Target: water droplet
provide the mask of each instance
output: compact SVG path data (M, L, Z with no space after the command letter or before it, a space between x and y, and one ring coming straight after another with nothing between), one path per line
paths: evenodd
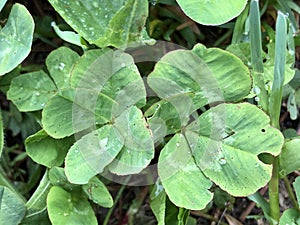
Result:
M61 62L61 64L60 62L58 67L60 71L61 70L62 72L63 68L64 70L65 64Z
M44 107L45 105L45 103L43 103L42 102L41 107Z
M108 18L108 15L107 14L103 17Z
M225 165L227 162L225 158L221 158L220 157L219 162L221 165Z
M108 138L105 138L99 141L100 150L101 149L106 150L106 147L108 142Z
M93 2L92 5L96 8L100 7L99 6L98 2Z
M257 97L255 97L255 101L258 101L256 102L260 101L260 99L257 95Z
M78 153L80 151L76 150L75 149L75 153Z
M125 67L127 65L124 63L125 62L121 63L121 67Z
M62 214L65 216L66 216L70 215L67 213Z
M259 167L259 164L257 163L256 162L255 167Z
M37 91L36 96L40 96L40 93L38 92Z
M152 5L156 5L157 1L155 0L150 0L150 2Z
M176 146L179 147L181 145L178 143L176 143Z
M255 86L253 89L254 93L258 94L256 95L260 94L261 90L260 89L258 86Z
M105 7L104 10L107 11L109 9Z

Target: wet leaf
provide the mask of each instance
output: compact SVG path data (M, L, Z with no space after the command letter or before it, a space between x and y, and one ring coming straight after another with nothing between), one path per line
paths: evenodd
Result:
M130 107L129 109L123 112L120 116L116 118L114 126L120 133L124 140L124 145L122 149L114 160L109 166L109 170L113 173L120 175L134 174L142 171L150 162L154 156L154 145L151 133L148 127L147 128L147 123L141 111L136 107Z
M223 1L201 0L176 0L184 12L188 16L192 19L201 24L208 25L220 25L225 23L238 16L244 9L247 3L247 0L231 0Z
M66 174L68 178L72 183L81 184L85 184L95 175L102 172L105 166L112 162L113 160L121 150L124 142L118 131L111 125L106 125L84 136L73 145L70 149L66 157L65 164L65 168Z
M39 71L25 74L17 77L12 80L8 94L7 92L8 99L12 100L15 105L17 106L20 111L36 111L42 109L46 103L51 97L55 95L57 90L54 84L51 79L44 71L41 70Z
M32 43L34 28L34 23L33 19L30 14L24 6L20 4L14 4L6 24L0 31L0 76L5 74L11 71L27 57L30 52ZM6 1L0 3L0 11Z
M113 2L108 0L102 1L85 0L67 1L49 0L50 3L55 9L70 26L91 44L95 44L100 47L112 46L117 47L121 47L134 42L141 42L142 31L148 15L148 0L122 0ZM81 18L77 18L79 14Z
M268 153L276 156L280 153L283 143L283 137L280 131L270 126L270 119L266 114L255 106L247 103L242 103L238 104L221 104L212 108L201 115L196 122L189 125L185 134L195 160L197 164L204 174L222 189L234 196L246 196L252 194L267 183L271 179L272 166L265 164L259 160L258 155L264 153Z
M44 130L41 130L35 134L28 137L25 142L26 151L29 156L36 162L49 168L53 167L54 166L60 166L63 162L67 153L69 148L70 148L74 141L74 139L72 138L67 138L59 140L51 138L52 137L48 136Z
M94 214L94 212L87 199L87 198L79 193L74 193L66 191L60 187L56 186L51 188L47 198L47 203L48 213L52 224L59 225L73 224L90 225L97 225L97 220Z
M24 202L12 191L8 188L6 187L0 186L0 224L15 225L19 224L25 215L26 211L26 208Z
M159 157L158 168L159 176L163 186L169 198L176 206L194 210L201 210L212 200L213 194L209 190L212 184L208 178L207 179L196 164L190 150L190 148L186 139L183 134L176 134L165 146L161 152ZM197 196L193 193L202 193Z
M96 177L94 177L89 180L88 184L83 185L82 187L84 191L84 192L88 197L91 200L95 203L103 207L105 207L109 208L113 206L113 201L112 197L109 192L105 185Z

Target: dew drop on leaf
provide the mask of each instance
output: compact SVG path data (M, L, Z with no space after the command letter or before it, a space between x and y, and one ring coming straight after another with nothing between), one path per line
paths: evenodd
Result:
M225 158L220 158L219 161L220 165L225 165L227 162Z
M65 64L61 62L59 65L58 69L59 67L59 71L60 69L62 72L63 68L64 70Z

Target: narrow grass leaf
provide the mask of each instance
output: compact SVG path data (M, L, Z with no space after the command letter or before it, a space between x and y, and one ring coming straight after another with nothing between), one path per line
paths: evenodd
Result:
M262 107L264 111L268 111L268 96L265 87L263 75L264 70L263 65L262 52L261 25L260 20L259 1L257 0L251 0L250 7L250 35L251 57L251 65L253 69L253 74L254 84L260 91L258 95L259 101L259 103Z
M285 73L286 56L287 34L287 16L283 14L283 13L279 11L276 23L275 52L275 58L274 77L272 89L270 97L269 110L272 125L279 128L279 119L281 107L282 97L282 93L284 81Z

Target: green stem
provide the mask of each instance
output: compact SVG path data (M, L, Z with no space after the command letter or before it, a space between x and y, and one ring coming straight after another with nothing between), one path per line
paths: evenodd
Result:
M285 15L279 11L276 23L275 51L275 59L274 76L271 94L270 93L269 110L269 115L271 119L271 125L279 130L280 128L279 122L281 106L282 98L282 93L284 81L285 66L286 62L287 28L287 19ZM278 224L280 216L279 199L279 190L278 186L279 176L279 168L278 157L274 156L272 164L273 166L272 176L269 185L270 212L271 217L274 221L271 222L274 224Z
M279 221L280 215L279 196L279 171L278 158L276 157L273 158L273 164L272 162L273 168L272 175L271 179L269 183L269 197L270 211L270 215L273 220L274 220L273 224L275 224Z
M122 194L125 189L126 185L131 178L131 176L130 176L125 180L125 184L123 184L117 194L116 198L115 198L113 206L111 207L106 215L105 219L102 225L107 225L112 214L116 205L117 205L119 200L122 195Z
M299 206L295 196L292 189L291 185L287 177L285 177L283 178L286 189L292 202L294 208L298 209L299 211Z

